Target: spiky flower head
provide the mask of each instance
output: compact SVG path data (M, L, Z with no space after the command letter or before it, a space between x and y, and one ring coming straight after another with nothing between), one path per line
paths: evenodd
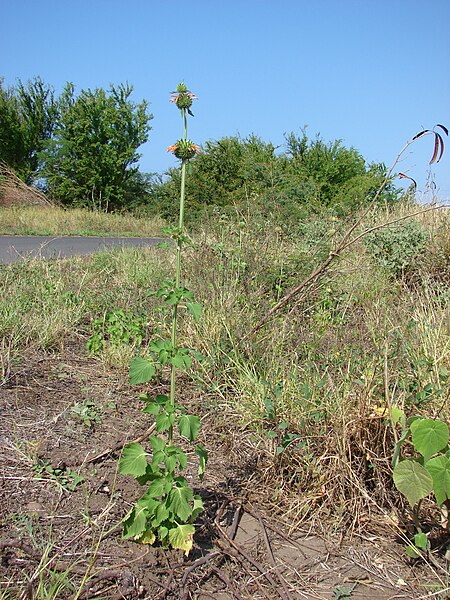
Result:
M176 157L182 160L188 160L192 158L200 152L200 147L192 142L191 140L187 140L179 139L175 144L168 147L167 150L168 152L172 152Z
M179 109L186 109L190 112L190 108L192 105L194 99L197 99L197 96L187 88L186 84L182 81L177 87L176 91L171 94L170 102L175 103Z

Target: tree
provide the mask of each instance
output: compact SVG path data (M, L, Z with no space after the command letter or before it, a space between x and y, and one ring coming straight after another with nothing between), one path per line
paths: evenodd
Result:
M53 90L38 77L24 84L19 80L17 87L5 88L0 80L0 159L14 169L19 176L27 183L32 183L36 176L38 168L38 155L42 150L46 141L51 137L57 115L57 110Z
M255 217L258 213L265 218L270 214L281 223L294 227L312 211L317 212L330 210L334 213L345 213L371 198L384 178L385 170L382 165L368 165L359 152L353 148L345 148L339 140L326 143L318 136L310 141L303 130L300 136L292 133L286 137L286 151L276 155L276 147L253 135L246 138L232 137L206 142L201 153L191 161L186 193L190 207L189 213L194 219L209 212L236 213L236 209L246 213L250 209ZM168 173L168 179L162 185L157 198L153 190L154 206L162 216L170 220L174 217L180 176L178 170L172 169ZM394 193L393 188L386 186L386 193L391 199Z
M88 206L94 209L109 211L119 208L124 204L128 181L134 177L137 171L136 164L140 157L137 150L148 138L152 116L147 111L148 105L145 100L137 104L130 100L133 89L130 85L111 86L108 93L104 89L84 90L76 97L74 84L68 82L58 102L59 114L53 135L46 143L45 148L40 155L41 166L40 173L45 178L48 191L52 197L67 205Z

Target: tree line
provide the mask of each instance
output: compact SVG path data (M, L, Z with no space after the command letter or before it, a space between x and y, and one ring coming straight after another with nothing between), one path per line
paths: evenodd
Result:
M0 159L13 168L23 181L39 186L51 198L67 206L86 206L93 209L109 211L138 208L147 212L158 213L169 221L175 218L179 189L179 169L173 168L160 175L143 173L138 169L139 147L148 140L152 117L146 100L136 103L131 99L133 88L127 84L113 85L107 90L100 88L77 91L72 83L67 83L58 98L53 88L38 78L7 88L0 79ZM187 191L191 205L191 221L209 214L246 211L274 217L282 223L296 221L307 212L325 210L344 213L371 198L378 188L386 172L384 164L368 164L357 150L345 147L340 140L327 143L318 136L310 140L305 129L286 135L282 150L252 134L244 139L234 136L206 142L198 155L190 163ZM384 199L393 200L398 193L391 185L385 192Z
M87 206L101 210L115 210L125 205L128 191L136 183L132 181L138 176L139 147L148 140L152 116L148 111L148 101L136 103L131 100L133 89L129 84L111 85L108 91L101 88L83 90L77 95L73 83L67 83L59 97L55 95L54 89L38 77L26 84L19 82L16 86L6 87L0 81L0 159L12 167L24 182L41 186L49 196L65 205Z

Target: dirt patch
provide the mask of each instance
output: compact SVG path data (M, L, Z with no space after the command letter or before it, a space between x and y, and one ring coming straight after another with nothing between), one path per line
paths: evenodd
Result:
M192 481L196 492L202 495L205 507L196 532L194 549L189 556L122 540L120 522L142 491L132 479L117 474L117 459L125 442L145 438L152 421L142 413L136 390L127 384L125 373L107 372L101 364L86 357L82 343L66 347L60 354L28 354L12 369L9 379L0 386L0 555L0 598L138 598L255 599L259 598L306 599L421 598L429 591L424 582L439 586L426 565L408 563L402 546L391 536L358 536L346 544L307 530L289 531L289 519L278 523L265 509L264 490L253 476L256 462L245 444L239 444L240 431L227 431L210 398L186 382L185 391L196 412L203 411L203 439L199 440L210 452L207 472L203 483ZM157 392L166 392L164 381Z

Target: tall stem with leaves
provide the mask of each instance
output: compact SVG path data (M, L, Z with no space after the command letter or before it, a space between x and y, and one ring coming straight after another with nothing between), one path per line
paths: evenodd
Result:
M187 454L173 443L176 425L180 436L192 442L197 438L200 428L200 420L198 416L187 414L186 408L176 400L176 370L191 368L190 348L178 347L177 336L178 315L180 309L185 308L197 321L201 313L201 305L195 303L192 292L181 285L182 263L182 250L184 239L184 222L186 166L199 150L187 137L187 114L193 115L190 108L196 96L188 90L184 83L180 83L170 99L181 111L184 128L183 137L168 148L181 162L181 183L178 227L171 228L170 233L176 244L175 280L165 282L152 294L172 308L171 339L156 339L147 347L152 359L135 357L130 364L130 382L137 384L150 383L159 369L170 365L170 395L160 394L153 398L148 393L140 394L146 405L143 411L154 416L157 435L149 435L150 453L141 444L133 443L125 447L119 465L119 470L122 474L134 476L142 486L148 484L148 489L124 519L124 538L150 544L158 541L165 547L171 547L184 550L187 555L192 547L195 529L193 524L197 516L202 510L202 502L200 496L194 494L186 479L179 474L187 465ZM199 459L198 476L202 478L208 455L201 445L197 443L195 451Z

